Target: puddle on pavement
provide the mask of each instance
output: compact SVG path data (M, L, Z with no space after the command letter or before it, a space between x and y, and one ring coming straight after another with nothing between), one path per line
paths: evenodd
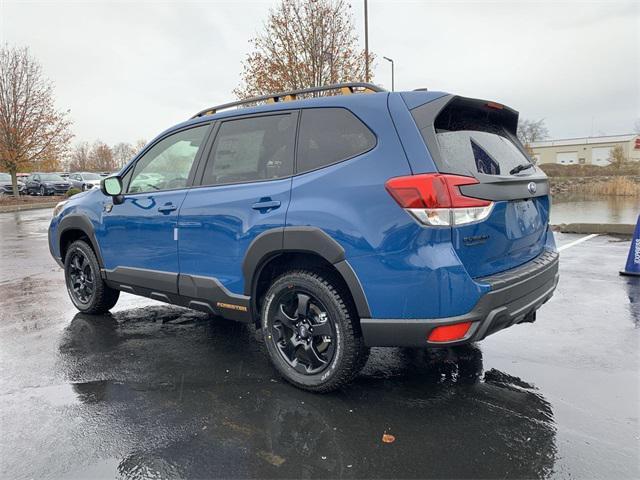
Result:
M61 368L72 383L63 390L50 392L62 403L73 401L84 406L75 412L81 422L98 422L99 437L82 439L100 445L100 457L86 457L87 470L72 470L77 473L113 471L114 463L103 458L119 458L115 471L122 478L148 478L222 476L247 477L356 477L421 476L512 476L543 478L552 472L556 454L554 417L550 404L532 384L495 369L484 371L481 350L475 347L439 350L375 349L362 375L349 387L329 395L314 395L291 387L276 376L250 327L179 308L161 306L123 311L95 318L77 314L62 334L59 347ZM394 435L395 442L387 444L381 440L384 433Z

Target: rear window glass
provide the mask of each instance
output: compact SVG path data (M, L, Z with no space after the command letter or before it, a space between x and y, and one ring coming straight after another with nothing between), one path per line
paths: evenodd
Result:
M305 172L346 160L366 152L374 147L376 143L376 139L372 132L356 117L346 109L340 108L303 109L300 128L297 162L297 172Z
M509 138L503 136L481 131L462 130L458 131L440 133L436 135L443 161L458 173L465 173L460 170L470 173L481 173L491 175L508 175L511 169L528 161L527 157L519 150Z
M226 121L221 125L205 170L203 185L214 185L249 182L287 177L293 174L293 155L295 136L295 117L289 113L270 116L264 116Z
M530 162L515 134L517 123L517 113L507 107L492 108L483 100L456 97L442 108L435 103L428 103L412 110L413 117L427 146L440 172L474 176L478 173L489 175L508 175L514 167Z

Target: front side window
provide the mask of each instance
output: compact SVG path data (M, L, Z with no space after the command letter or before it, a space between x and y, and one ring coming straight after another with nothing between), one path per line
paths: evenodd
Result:
M187 184L188 177L198 151L203 142L209 126L204 125L181 131L165 138L149 149L136 163L128 187L128 193L138 193L185 188Z
M303 110L301 119L297 160L297 172L301 173L336 163L357 156L370 150L376 145L376 138L366 125L365 125L349 111L343 108L317 108Z
M293 154L295 138L295 116L289 113L232 120L222 122L206 166L202 183L204 185L216 185L249 182L287 177L293 174Z

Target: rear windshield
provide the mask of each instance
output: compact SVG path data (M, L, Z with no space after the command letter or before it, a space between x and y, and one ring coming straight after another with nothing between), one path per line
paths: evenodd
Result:
M461 169L472 173L481 173L491 175L507 175L514 167L530 162L527 158L514 144L511 140L503 136L481 131L463 130L457 131L437 133L436 135L443 161L459 174Z
M517 126L517 112L508 108L480 100L456 97L439 111L429 104L413 109L412 114L440 172L473 176L477 173L489 175L508 175L514 167L530 162L515 134Z

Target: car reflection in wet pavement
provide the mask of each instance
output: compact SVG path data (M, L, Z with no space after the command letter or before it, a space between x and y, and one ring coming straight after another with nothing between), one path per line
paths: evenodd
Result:
M124 294L112 314L100 316L79 315L68 300L62 274L46 250L47 213L0 214L0 478L428 478L639 478L640 472L638 413L639 344L638 299L640 279L623 279L617 271L626 258L629 242L603 236L562 252L560 285L554 298L540 311L537 322L503 331L471 347L438 350L374 349L366 368L353 384L331 394L319 395L300 391L281 380L268 361L260 337L252 327ZM577 238L559 235L560 244Z
M320 396L299 391L275 378L252 328L171 307L152 307L121 312L98 318L77 314L65 330L60 343L60 361L81 404L72 415L80 422L103 418L98 454L118 458L123 450L131 450L118 462L117 471L125 478L164 477L200 477L214 475L248 477L391 477L401 475L447 477L544 477L552 471L555 455L555 429L551 407L541 394L523 380L493 369L483 373L482 352L476 347L442 351L380 350L355 385L342 393ZM384 431L398 436L393 446L380 443ZM82 380L102 377L120 380ZM453 456L456 461L442 461Z

